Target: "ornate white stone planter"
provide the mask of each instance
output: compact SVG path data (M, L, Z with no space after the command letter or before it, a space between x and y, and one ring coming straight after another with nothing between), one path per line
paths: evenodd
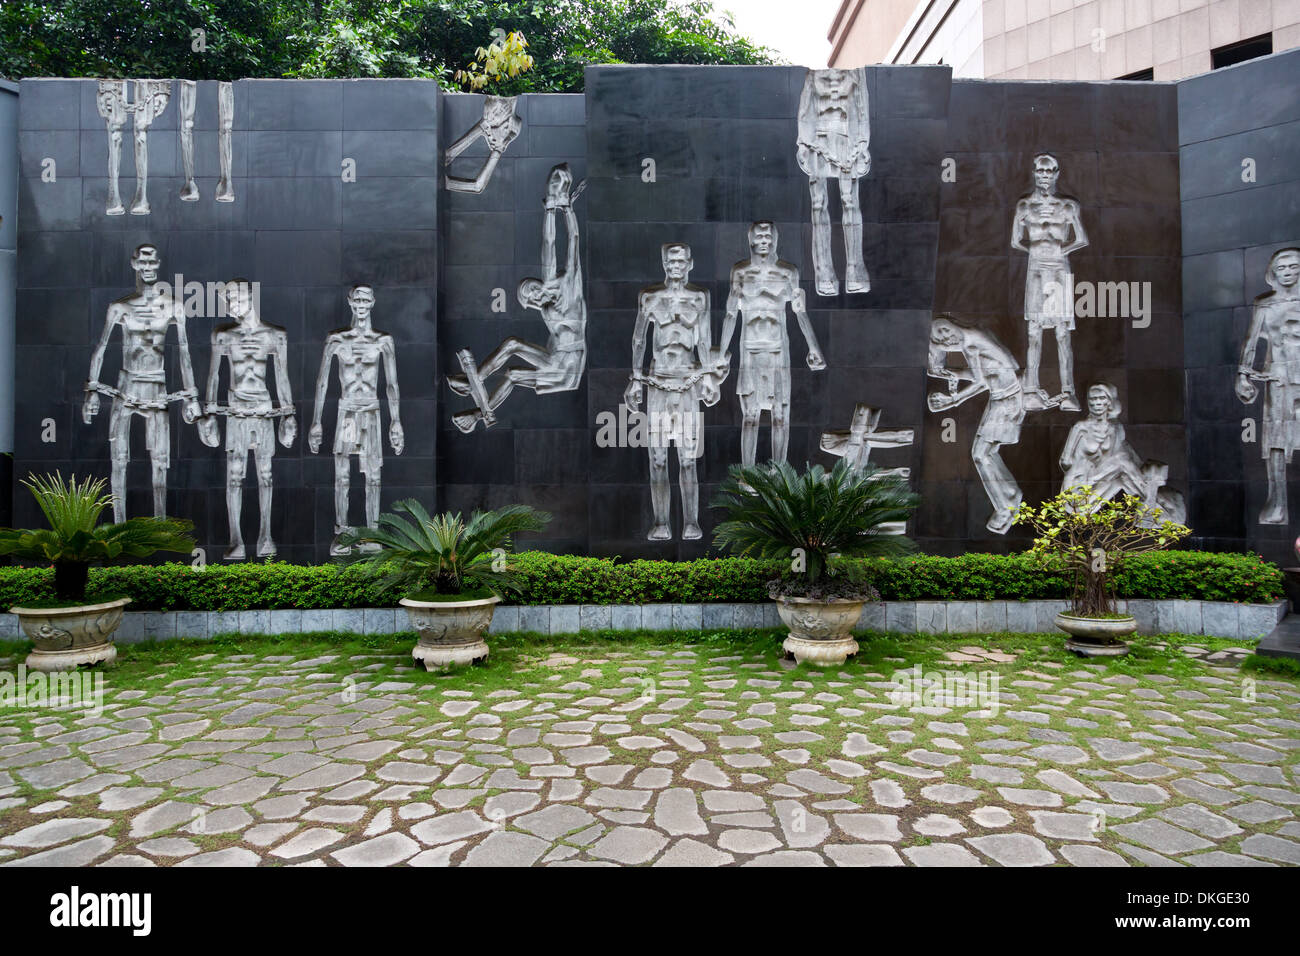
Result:
M467 664L487 658L490 649L483 638L491 623L495 607L500 600L497 595L486 598L451 602L430 602L403 598L399 603L406 608L410 620L420 637L413 651L413 658L428 669L455 664Z
M118 654L111 638L121 623L125 606L131 602L130 597L96 604L56 608L34 608L14 607L9 610L18 618L23 631L36 646L26 659L26 665L30 670L49 671L71 670L78 666L114 662Z
M776 600L779 616L790 631L782 647L800 663L806 662L819 666L842 665L849 656L857 653L860 645L851 637L851 631L858 623L865 602L848 600L820 601L795 597L783 597Z
M1110 618L1084 618L1063 612L1056 615L1054 623L1072 637L1064 643L1067 649L1079 655L1088 657L1123 656L1129 653L1130 647L1124 638L1136 632L1138 623L1134 617Z

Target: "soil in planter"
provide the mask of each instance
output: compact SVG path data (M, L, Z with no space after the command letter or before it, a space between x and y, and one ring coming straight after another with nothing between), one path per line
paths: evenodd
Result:
M444 603L461 602L486 599L494 596L494 592L488 588L484 587L456 594L448 594L427 590L407 595L407 600L435 603Z
M36 610L48 610L81 607L111 602L130 597L126 594L117 592L108 592L104 593L89 593L84 598L78 599L60 600L53 598L42 598L17 605L25 609Z

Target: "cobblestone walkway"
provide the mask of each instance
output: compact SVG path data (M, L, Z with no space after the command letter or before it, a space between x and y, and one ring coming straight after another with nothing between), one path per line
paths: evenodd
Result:
M1300 865L1300 681L1262 678L1253 685L1233 668L1202 661L1186 676L1123 674L1074 662L1017 664L1013 655L948 642L941 649L974 659L951 667L998 669L1001 706L914 706L890 698L899 686L889 663L810 673L766 654L734 654L704 643L610 653L618 644L578 645L514 658L508 682L484 683L476 673L430 674L409 670L409 653L302 657L204 654L183 659L197 675L179 680L163 662L122 690L110 672L102 717L47 710L0 711L0 865L529 865L533 864L778 865Z

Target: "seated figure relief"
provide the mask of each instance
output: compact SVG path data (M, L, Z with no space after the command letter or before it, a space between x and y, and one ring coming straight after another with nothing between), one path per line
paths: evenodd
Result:
M1124 428L1118 421L1122 411L1117 387L1099 382L1089 388L1087 396L1088 415L1072 427L1060 459L1061 466L1066 473L1063 484L1065 490L1090 486L1102 502L1124 493L1140 497L1147 508L1160 508L1162 517L1182 524L1187 517L1182 494L1165 487L1169 469L1167 464L1152 460L1142 461L1127 440Z

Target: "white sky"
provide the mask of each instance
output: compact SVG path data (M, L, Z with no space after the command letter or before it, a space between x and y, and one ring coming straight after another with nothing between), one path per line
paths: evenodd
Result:
M831 45L826 37L841 0L714 0L714 10L730 12L739 33L762 45L772 48L792 64L817 68L826 67Z

